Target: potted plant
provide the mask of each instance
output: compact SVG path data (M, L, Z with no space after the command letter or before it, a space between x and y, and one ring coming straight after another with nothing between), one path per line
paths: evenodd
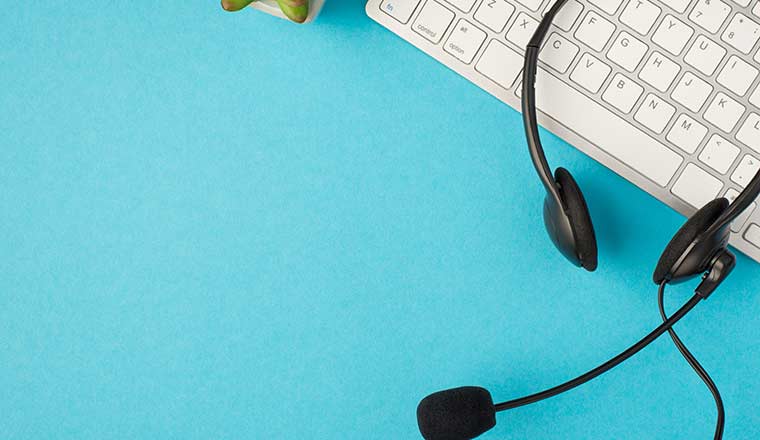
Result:
M306 23L312 21L318 14L323 4L324 0L221 0L222 8L228 11L238 11L250 5L251 7L282 18L286 18L296 23Z

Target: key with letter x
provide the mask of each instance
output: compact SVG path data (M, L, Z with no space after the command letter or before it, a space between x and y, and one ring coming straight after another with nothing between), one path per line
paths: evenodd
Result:
M512 26L506 35L506 39L517 45L521 50L525 50L526 47L535 30L538 25L538 22L524 13L520 13Z

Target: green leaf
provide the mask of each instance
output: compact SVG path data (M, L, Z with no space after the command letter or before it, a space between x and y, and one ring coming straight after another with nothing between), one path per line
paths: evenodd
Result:
M256 0L221 0L221 4L223 9L227 11L238 11L244 8Z
M309 5L308 0L277 0L278 5L284 14L291 20L298 23L303 23L307 19L309 12Z

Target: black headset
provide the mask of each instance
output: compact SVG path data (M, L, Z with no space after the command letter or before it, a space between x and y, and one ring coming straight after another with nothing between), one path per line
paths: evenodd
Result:
M660 310L664 322L635 344L608 361L589 371L560 385L534 394L494 405L490 392L481 387L463 387L441 391L428 396L420 402L417 411L419 429L426 440L468 440L476 437L496 426L496 412L531 404L560 394L585 383L608 371L637 353L664 333L669 332L680 351L713 392L719 412L715 438L721 438L723 430L723 413L722 402L712 381L674 333L672 327L702 300L708 298L733 270L737 259L727 247L730 236L730 225L760 195L760 170L731 205L726 198L718 198L708 203L687 220L665 248L655 269L653 280L659 287ZM540 48L554 19L567 0L557 0L541 21L526 48L522 86L522 112L529 151L535 168L547 192L543 208L544 223L552 241L560 252L572 263L593 272L597 267L597 245L593 224L583 195L573 176L565 168L557 168L552 176L539 136L535 96L535 84ZM688 281L701 275L701 281L692 297L670 317L666 316L662 307L662 296L665 285Z

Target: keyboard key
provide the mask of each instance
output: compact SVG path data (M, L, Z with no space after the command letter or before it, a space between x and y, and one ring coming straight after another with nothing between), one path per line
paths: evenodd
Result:
M734 47L738 50L745 54L749 54L752 49L760 38L760 25L741 13L737 13L733 18L722 35L721 39Z
M737 133L736 138L743 143L760 153L760 115L751 112L747 119Z
M670 7L676 11L680 13L684 13L689 5L693 0L660 0L661 2Z
M726 132L731 132L745 111L745 107L725 94L721 92L716 95L704 115L705 119L711 122L717 127Z
M713 74L727 52L723 47L701 35L697 37L691 48L687 53L684 59L686 62L708 76Z
M626 32L621 32L610 48L607 54L608 58L630 72L634 71L649 48L642 42Z
M731 225L731 232L737 233L741 231L744 226L754 213L757 207L757 203L753 202L738 216L734 220Z
M625 113L629 113L638 99L645 89L626 77L618 73L613 79L602 96L604 100Z
M443 36L455 17L455 13L435 1L429 0L425 5L417 17L413 26L413 30L433 43L439 43Z
M687 72L678 83L672 94L672 98L683 105L688 109L696 113L700 110L712 92L713 88L712 86L690 72Z
M709 166L720 174L726 174L740 153L740 149L723 138L718 135L713 135L707 143L701 154L699 156L699 160Z
M538 11L538 10L540 6L543 2L543 0L516 0L520 3L527 8L533 11Z
M592 93L597 93L608 76L611 71L610 67L590 54L585 53L582 57L570 76L572 80L587 90Z
M678 118L668 134L666 139L687 153L692 154L696 151L698 147L709 131L705 126L701 124L687 115L683 114Z
M555 18L552 24L566 31L570 31L571 29L583 10L583 6L577 0L570 0L563 6L561 10ZM545 9L542 15L545 15L552 6L554 2L550 2Z
M505 0L484 0L473 17L479 22L495 32L499 33L502 32L515 10L514 6Z
M565 73L579 51L579 47L555 32L550 35L539 54L539 59L554 68L561 73Z
M535 20L524 13L520 13L515 21L506 35L506 38L524 51L539 23Z
M476 65L476 70L506 89L510 88L522 70L523 64L523 55L519 54L512 49L501 43L495 40L492 40Z
M468 65L472 61L478 50L486 39L486 33L473 25L464 19L460 19L444 46L444 50Z
M756 89L754 93L750 96L749 101L754 105L758 107L760 107L760 84Z
M664 92L668 89L680 71L680 66L658 52L654 51L650 56L640 73L639 77L659 91Z
M757 203L753 202L740 215L735 218L730 227L732 232L736 233L740 232L743 227L747 222L757 208Z
M624 10L620 17L620 21L630 26L633 30L642 35L646 35L651 29L661 12L662 9L647 0L631 0L628 5Z
M380 5L381 10L395 19L400 22L406 24L409 20L420 1L418 0L384 0Z
M754 223L749 226L744 235L745 240L757 247L760 248L760 226Z
M649 94L644 100L641 106L633 118L658 134L662 133L665 127L675 113L675 107L674 107L653 94Z
M731 7L720 0L699 0L689 16L690 20L705 29L711 33L716 33L725 21L731 11Z
M575 34L576 38L593 49L600 52L604 48L614 32L616 28L612 23L593 11L590 11L584 18Z
M693 34L693 29L678 19L671 15L667 15L653 35L652 40L666 50L674 55L679 55Z
M733 2L741 6L745 7L749 6L752 0L733 0Z
M754 7L752 11L752 12L755 16L760 17L760 2L757 2Z
M717 78L717 81L739 96L744 96L747 92L759 73L758 69L747 63L736 56L731 56L726 65Z
M590 3L596 6L605 12L611 15L615 14L615 13L620 6L623 0L589 0Z
M750 103L755 105L760 108L760 85L758 85L753 94L749 97L749 101Z
M747 186L760 169L760 162L758 159L746 154L732 175L731 180L739 185L743 188Z
M537 80L537 89L542 90L537 96L538 108L555 120L558 121L604 151L657 184L664 187L670 181L682 162L682 157L639 129L609 111L590 98L577 91L541 68ZM604 130L598 128L603 120Z
M732 188L729 188L726 192L723 197L727 199L729 203L730 204L734 203L736 199L739 196L740 192Z
M757 203L753 203L734 220L731 225L731 231L736 233L740 231L747 222L753 213L757 206ZM740 192L734 189L729 189L724 196L730 203L734 203Z
M475 0L445 0L449 3L462 11L466 13L470 11L475 2Z
M712 175L695 165L690 163L686 167L681 175L676 182L671 191L675 195L694 207L698 209L715 199L723 187L723 183Z

